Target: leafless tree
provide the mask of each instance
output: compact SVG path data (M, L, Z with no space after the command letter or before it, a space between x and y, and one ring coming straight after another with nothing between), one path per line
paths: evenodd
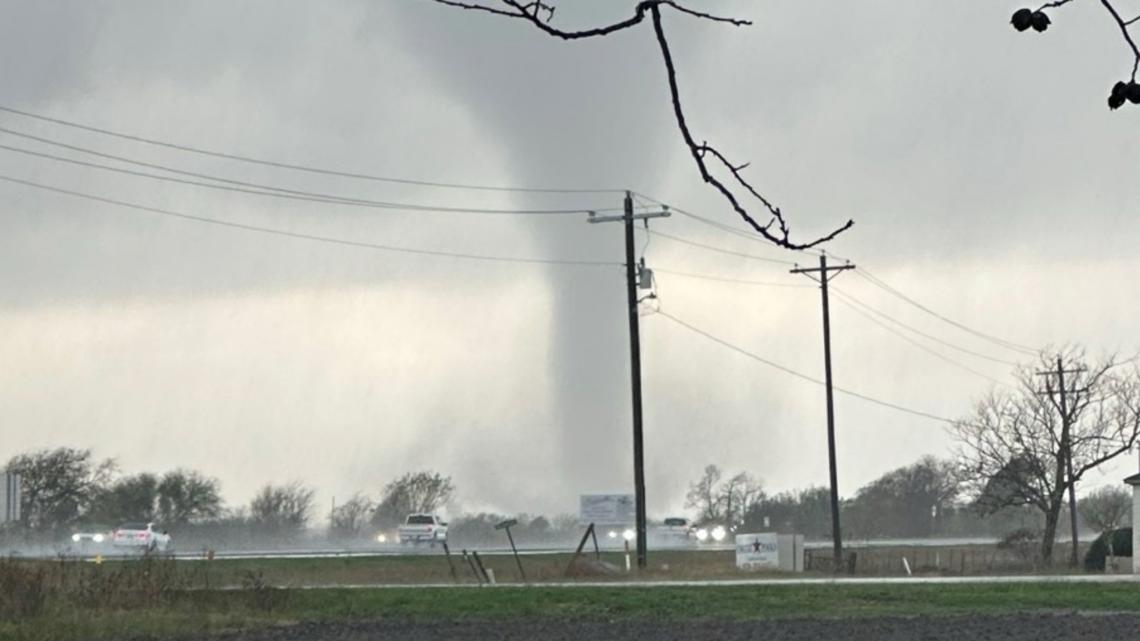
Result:
M1103 535L1108 549L1108 557L1114 556L1112 533L1126 522L1131 511L1132 501L1130 493L1126 489L1115 487L1102 487L1080 500L1078 507L1081 515L1089 526Z
M455 491L455 487L449 476L444 476L436 472L423 471L415 473L408 473L386 485L382 493L382 497L373 515L373 523L382 527L390 527L402 522L408 514L434 512L449 501Z
M1011 505L1031 505L1042 511L1045 521L1041 550L1043 562L1050 563L1058 522L1068 489L1080 481L1087 472L1132 449L1140 433L1140 387L1135 369L1127 371L1108 360L1089 367L1082 352L1072 349L1063 360L1067 369L1084 369L1071 383L1067 382L1066 421L1059 411L1059 389L1044 383L1036 370L1056 367L1053 357L1042 355L1040 363L1019 371L1020 388L1010 392L995 390L978 402L972 417L956 422L952 428L959 442L958 453L962 478L973 488L983 508L992 511Z
M258 493L250 504L250 517L252 522L269 534L293 534L303 529L310 519L313 507L314 490L297 481L280 486L266 485Z
M1132 56L1132 65L1131 74L1128 79L1117 82L1112 89L1108 101L1109 108L1114 110L1124 105L1126 101L1140 105L1140 86L1137 82L1137 76L1140 69L1140 51L1130 29L1140 21L1140 15L1127 20L1116 6L1116 0L1087 0L1085 4L1092 3L1099 4L1107 13L1118 28ZM1018 10L1013 14L1011 22L1016 30L1025 32L1031 29L1039 33L1047 30L1052 22L1048 12L1070 4L1077 0L1053 0L1042 5L1036 9L1024 8Z
M357 493L350 499L334 508L331 515L330 532L333 536L344 538L356 538L361 534L374 508L373 502L363 494Z
M669 10L687 17L712 21L739 27L752 24L748 20L716 16L689 8L674 0L642 0L636 3L632 17L605 26L567 32L552 25L557 6L543 1L499 0L497 4L483 4L461 0L433 0L443 5L520 20L529 23L548 35L567 41L607 36L639 25L648 19L652 25L664 67L670 91L674 116L682 138L694 161L704 182L720 194L743 220L764 238L779 246L791 249L806 249L831 240L853 225L851 219L827 235L805 242L792 241L789 224L782 211L749 182L743 174L749 163L735 164L718 149L705 141L698 142L688 124L681 100L675 64L662 20L662 10ZM755 216L745 204L749 199L765 213ZM725 179L718 178L714 169L722 173Z
M699 480L691 484L687 495L686 506L698 510L697 522L720 522L729 527L738 525L744 517L764 496L762 485L749 474L741 472L725 480L719 466L708 464Z
M723 513L718 488L723 474L717 465L711 465L706 466L700 479L691 484L686 499L686 508L697 509L697 522L717 521L723 518Z
M728 526L735 527L740 524L744 516L764 495L761 483L745 472L741 472L725 481L720 491L721 501L724 506L724 520Z

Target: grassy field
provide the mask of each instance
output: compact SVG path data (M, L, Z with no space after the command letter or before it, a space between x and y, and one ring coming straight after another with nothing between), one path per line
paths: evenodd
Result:
M454 555L455 579L443 555L201 561L152 559L96 563L71 559L52 561L0 560L0 641L157 637L273 625L309 620L390 618L472 619L567 618L609 621L622 618L711 619L872 616L910 614L995 613L1038 610L1140 611L1140 585L1059 583L918 585L804 585L626 588L542 588L541 582L570 580L564 574L570 554L523 556L523 568L532 586L519 586L518 570L512 556L484 556L484 564L495 573L499 587L478 589L470 566ZM648 570L624 573L624 555L603 553L602 559L620 569L615 575L580 577L591 582L610 580L732 579L758 576L735 570L732 552L673 552L654 552ZM339 585L408 584L407 588L342 589ZM467 589L410 587L425 583L469 585ZM917 561L917 553L898 550L884 554L909 554ZM950 570L930 570L928 574L955 574Z
M242 590L173 592L145 605L120 604L116 607L92 607L81 602L55 602L35 616L0 622L0 639L30 641L159 637L290 624L297 621L389 618L451 620L573 619L603 621L630 619L683 620L714 620L911 615L991 614L1049 610L1140 612L1140 587L1127 584L1038 584L979 585L975 584L862 586L844 585L721 586L697 588L575 588L511 587L458 589L425 588L277 590L251 586Z
M252 573L261 576L267 584L284 587L386 584L477 583L472 567L462 556L452 554L455 577L444 555L355 557L300 559L218 559L211 561L177 561L179 568L194 578L195 585L214 587L239 584ZM739 578L744 575L735 568L733 551L700 552L656 552L649 568L635 574L641 580ZM565 581L572 554L525 555L520 558L527 580L531 582ZM480 556L484 566L493 572L498 583L508 584L521 582L518 568L512 555ZM591 580L628 580L635 575L625 573L625 557L618 553L603 553L600 559L618 570L617 574L582 577Z

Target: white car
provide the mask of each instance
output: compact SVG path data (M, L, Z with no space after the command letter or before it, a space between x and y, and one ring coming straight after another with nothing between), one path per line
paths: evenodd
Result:
M439 516L432 514L411 514L406 517L406 523L397 527L397 536L399 543L404 544L425 542L433 545L447 541L447 523L442 521Z
M135 522L123 524L112 533L112 545L118 548L130 549L146 553L151 552L167 552L172 550L172 541L170 535L165 530L161 530L152 523Z

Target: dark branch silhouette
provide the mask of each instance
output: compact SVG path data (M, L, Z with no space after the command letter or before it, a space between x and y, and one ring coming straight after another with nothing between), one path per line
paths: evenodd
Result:
M513 18L522 18L526 17L516 12L503 10L485 6L452 0L434 0L438 3L467 10L480 11Z
M749 163L734 164L721 152L705 141L698 144L690 129L682 105L674 61L662 22L661 8L666 7L691 17L737 26L747 26L753 24L748 20L717 16L686 7L673 0L642 0L637 4L631 17L605 26L576 31L566 31L550 25L555 12L554 5L539 1L524 4L518 0L500 0L505 9L459 0L433 0L441 4L468 10L480 11L527 21L548 35L568 41L609 35L636 26L649 18L652 23L666 71L673 109L677 125L703 180L724 197L736 213L759 234L776 245L795 250L807 249L829 241L854 225L851 219L830 233L809 242L792 242L790 227L780 208L775 206L744 178L742 173ZM738 195L712 173L706 158L712 158L730 174L733 180L759 203L767 213L767 222L761 222L746 209Z
M1119 28L1125 41L1132 53L1132 71L1128 81L1117 82L1112 88L1108 102L1110 109L1114 110L1123 106L1126 101L1140 105L1140 86L1137 82L1137 76L1140 71L1140 50L1129 28L1140 21L1140 15L1126 21L1115 7L1114 0L1098 0ZM1044 10L1058 8L1076 1L1077 0L1056 0L1047 3L1035 10L1026 8L1020 9L1014 13L1011 21L1016 30L1024 32L1032 27L1036 32L1043 32L1047 30L1052 21Z
M1126 22L1112 4L1109 0L1101 0L1102 4L1117 23L1125 40L1131 49L1134 55L1131 82L1136 83L1137 74L1140 69L1140 51L1129 30L1129 25L1137 19Z

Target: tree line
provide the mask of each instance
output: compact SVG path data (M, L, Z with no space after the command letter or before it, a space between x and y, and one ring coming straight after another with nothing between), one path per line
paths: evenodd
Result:
M183 534L219 537L241 535L251 538L288 538L298 536L318 520L313 488L298 481L263 485L248 504L228 508L223 502L220 480L183 467L160 474L150 472L122 475L114 459L98 459L90 449L60 447L23 453L8 460L7 470L22 477L21 519L10 528L30 537L61 537L76 531L109 529L125 522L154 522ZM450 478L434 472L407 473L384 486L376 502L359 493L333 509L328 518L330 535L342 538L362 536L374 529L391 529L409 513L435 511L451 499L455 488Z
M179 547L248 546L271 542L282 543L313 535L313 527L327 522L327 537L338 544L374 540L379 533L388 534L410 514L436 512L452 500L456 489L451 477L432 471L408 472L384 485L374 499L362 492L334 505L327 515L317 515L313 488L297 481L263 485L247 505L225 506L219 481L194 470L181 468L160 474L150 472L122 475L113 459L97 459L91 450L63 447L23 453L8 460L7 469L22 476L23 487L21 520L7 528L7 536L64 541L74 532L107 530L125 522L154 522L176 534ZM571 539L581 533L575 515L551 517L517 514L513 533L519 543ZM449 539L469 545L498 542L505 535L494 527L508 516L490 513L462 514L450 523Z
M956 461L926 456L912 464L889 471L841 501L841 522L847 539L903 539L1026 536L1040 540L1046 526L1046 515L1032 505L1009 505L995 508L986 496L971 495ZM697 524L719 524L739 532L776 531L804 534L810 541L830 539L831 523L829 489L821 486L769 494L755 478L743 472L727 477L717 465L708 465L699 479L690 484L686 505L695 512ZM1115 529L1130 522L1131 496L1124 487L1103 487L1079 499L1077 513L1083 530L1098 533ZM1062 505L1062 517L1068 517L1068 508Z
M1038 542L1037 558L1049 564L1061 524L1100 532L1118 528L1130 514L1130 498L1121 486L1077 499L1077 487L1087 474L1134 448L1140 433L1140 380L1134 360L1092 359L1076 347L1018 369L1015 386L992 389L977 400L971 413L951 426L957 444L951 459L925 458L882 475L842 501L841 520L846 538L907 538L1017 535ZM300 482L264 485L247 506L224 507L218 480L189 469L121 476L113 459L97 460L90 450L63 447L20 454L9 461L7 468L23 477L22 532L41 535L95 525L112 526L124 521L156 521L184 532L214 533L283 538L297 536L315 522L314 490ZM717 523L747 531L776 530L801 533L812 539L829 539L831 529L828 492L824 486L771 494L747 471L731 475L710 464L690 487L685 500L699 523ZM329 536L344 540L358 539L391 529L411 513L436 511L453 499L455 487L450 477L433 471L410 472L388 482L374 497L361 492L334 506L327 516ZM519 530L525 536L568 535L576 527L573 516L551 518L521 515ZM451 525L452 536L491 537L499 515L481 514L458 517Z

